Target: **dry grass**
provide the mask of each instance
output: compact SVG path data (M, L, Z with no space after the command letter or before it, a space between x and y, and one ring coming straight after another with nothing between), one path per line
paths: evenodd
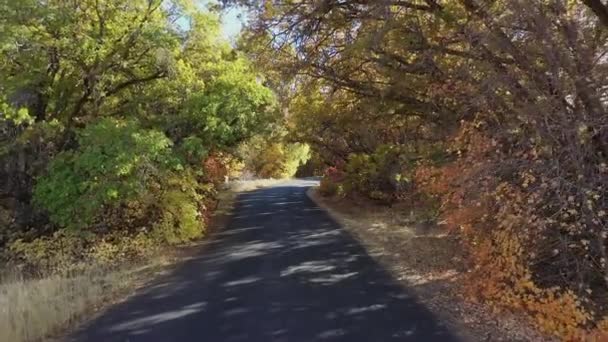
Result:
M363 242L372 242L376 248L380 247L385 253L391 254L399 260L407 262L400 265L399 278L409 281L410 285L418 284L422 285L431 282L439 277L450 276L460 275L467 267L461 246L456 235L449 234L434 222L428 209L411 206L404 203L396 204L390 207L362 198L353 198L345 199L324 197L319 195L316 189L310 189L308 194L316 203L322 207L332 216L334 220L346 227L357 227L351 231Z
M100 267L92 267L76 275L69 276L56 274L36 279L26 279L14 272L0 280L0 341L21 342L40 341L62 332L65 328L82 321L84 317L117 298L126 294L140 282L167 262L163 259L148 260L146 265L127 267L121 270L105 270Z

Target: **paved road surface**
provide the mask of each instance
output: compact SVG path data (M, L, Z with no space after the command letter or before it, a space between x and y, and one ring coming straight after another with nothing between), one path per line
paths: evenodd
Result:
M362 342L387 341L457 341L436 319L432 314L414 300L408 290L399 286L384 269L371 258L360 244L334 222L305 195L306 188L315 182L301 180L244 194L239 197L234 216L226 229L216 234L193 260L187 261L172 273L160 279L125 302L114 307L72 337L76 341L99 342L155 342L186 341L231 342L245 341L260 342L284 341L293 342L327 341Z

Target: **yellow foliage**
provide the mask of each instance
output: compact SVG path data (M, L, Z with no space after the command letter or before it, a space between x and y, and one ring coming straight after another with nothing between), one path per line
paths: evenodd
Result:
M127 260L143 257L156 251L159 243L149 236L143 233L132 235L122 232L114 232L102 236L88 235L79 235L62 230L49 237L42 237L29 242L17 240L8 247L14 256L22 263L39 271L65 273L85 269L93 265L112 266Z

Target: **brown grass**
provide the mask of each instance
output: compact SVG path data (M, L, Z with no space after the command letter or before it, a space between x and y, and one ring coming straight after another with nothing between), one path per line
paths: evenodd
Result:
M75 275L68 276L59 274L55 274L40 278L30 279L25 279L17 272L12 272L0 279L0 341L22 342L41 341L61 332L66 328L81 321L90 314L104 305L125 294L167 262L167 260L161 257L146 261L145 265L126 267L119 270L108 270L101 267L91 267Z

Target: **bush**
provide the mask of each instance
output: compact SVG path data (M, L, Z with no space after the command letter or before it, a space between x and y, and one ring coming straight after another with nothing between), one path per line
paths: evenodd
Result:
M47 174L39 179L34 190L34 201L49 212L51 220L62 229L54 235L28 241L18 240L11 245L12 256L25 264L45 269L62 270L79 267L82 263L113 263L125 259L140 257L160 244L175 244L201 237L204 233L207 204L215 195L215 183L228 171L220 154L211 154L204 166L214 164L216 168L206 167L203 171L205 182L201 183L189 166L184 166L177 157L172 155L170 140L161 132L144 129L135 121L104 119L85 128L78 137L78 149L61 153L52 163Z
M547 166L554 161L533 150L523 153L527 157L522 159L521 145L515 150L511 139L491 138L474 125L464 124L451 146L461 155L456 161L437 167L421 164L416 171L417 189L438 198L442 209L441 215L448 228L460 232L475 268L468 275L468 293L471 298L487 301L499 309L520 309L543 330L568 340L584 340L584 333L597 322L604 322L608 311L608 303L605 299L608 291L604 275L606 242L597 237L597 226L606 227L605 204L607 195L593 187L578 188L570 185L585 179L567 173L564 164L554 177Z
M309 159L302 165L298 168L295 177L301 178L308 177L318 176L322 176L325 169L326 165L320 156L311 149L311 155Z
M85 235L66 230L60 230L51 236L41 237L28 242L19 239L11 243L9 247L14 263L18 263L31 273L41 274L56 273L64 274L84 270L94 265L100 265L106 267L112 267L128 260L135 260L149 255L155 251L158 243L146 233L128 234L124 232L114 232L103 235Z
M88 227L106 206L115 207L127 201L144 196L153 182L162 177L176 162L171 156L171 141L161 132L143 129L136 121L127 121L111 119L103 119L95 124L89 126L80 132L78 139L78 149L61 153L53 160L46 175L40 178L34 188L34 202L49 212L51 220L59 226L76 230Z
M201 237L204 233L205 225L201 212L205 212L209 209L202 206L203 190L192 174L187 174L169 178L167 185L167 190L163 191L159 201L158 210L161 214L161 218L154 223L152 234L157 240L165 243L174 244L185 242ZM208 185L207 191L214 188Z
M327 177L323 177L320 182L319 189L320 194L323 196L327 197L331 197L335 196L338 192L338 189L339 185Z
M403 172L403 165L402 154L398 146L388 145L382 145L375 150L373 154L367 154L359 153L350 155L344 170L345 175L343 180L344 188L347 193L359 193L372 199L390 201L396 200L408 184L408 179Z
M115 266L129 260L134 261L150 255L156 251L160 245L182 243L204 236L207 217L203 214L211 210L204 205L205 194L214 189L212 185L201 186L190 172L185 171L170 177L163 182L161 187L147 194L148 198L143 197L113 209L103 211L103 215L95 219L91 227L85 231L70 229L63 229L56 232L51 236L45 236L29 241L19 239L9 244L9 256L14 263L22 265L31 272L66 273L84 269L93 265Z
M222 152L213 152L206 157L203 161L203 175L204 181L217 185L223 183L227 180L239 178L242 173L244 167L244 163L234 156L230 154Z
M48 174L40 179L35 187L34 197L37 203L48 210L54 223L71 230L79 230L97 228L102 231L128 228L120 226L133 219L146 218L154 222L140 222L140 226L152 223L160 241L173 243L180 242L201 236L202 232L199 222L199 206L204 192L190 169L181 165L178 159L171 155L171 141L160 132L143 129L137 122L105 119L82 130L78 140L79 146L77 150L60 154L51 165ZM109 213L119 211L119 215L102 216ZM119 218L114 223L110 218Z
M343 187L340 183L344 180L345 176L344 172L340 170L337 167L333 166L325 169L323 176L320 182L319 188L319 192L324 196L329 197L337 195L343 195Z

